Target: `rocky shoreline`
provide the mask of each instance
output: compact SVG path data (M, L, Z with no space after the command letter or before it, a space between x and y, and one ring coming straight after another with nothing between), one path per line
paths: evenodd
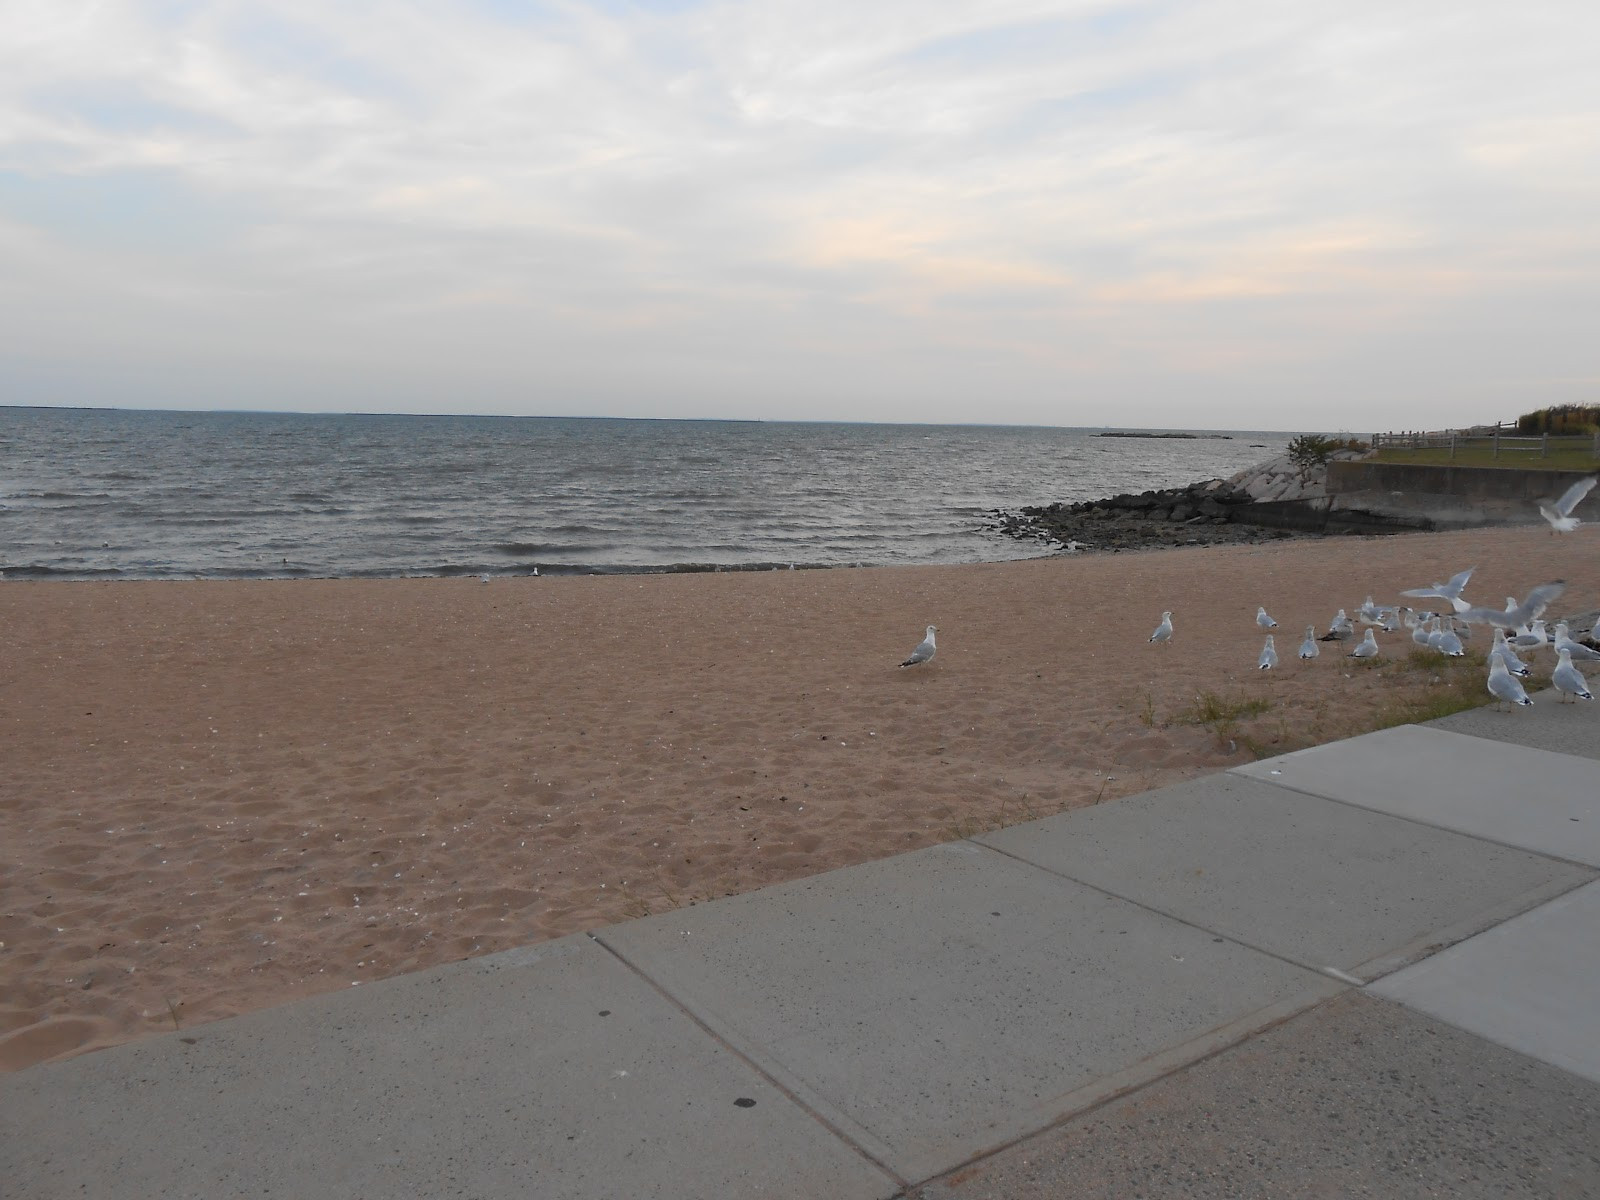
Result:
M1253 543L1319 535L1251 525L1239 519L1254 500L1247 494L1217 479L1181 488L1130 494L1072 504L1055 503L1044 506L1026 506L1014 512L994 510L986 527L1018 539L1054 543L1069 551L1110 551L1204 545Z
M1018 539L1058 545L1069 552L1113 552L1183 546L1260 543L1293 538L1336 536L1359 531L1347 529L1294 528L1296 524L1315 525L1315 521L1285 523L1283 509L1297 502L1318 500L1326 496L1326 466L1301 466L1282 456L1222 479L1203 480L1183 487L1122 494L1098 500L1023 507L1015 511L995 510L988 514L985 527ZM1403 525L1391 529L1367 528L1358 532L1399 532Z

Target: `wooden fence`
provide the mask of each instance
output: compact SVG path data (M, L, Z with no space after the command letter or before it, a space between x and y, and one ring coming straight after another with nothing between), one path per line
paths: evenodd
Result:
M1391 432L1374 434L1371 440L1372 449L1447 449L1452 459L1461 448L1491 448L1493 458L1499 458L1503 454L1535 454L1542 459L1548 457L1552 449L1586 450L1600 458L1600 433L1573 435L1518 435L1514 424L1460 430Z

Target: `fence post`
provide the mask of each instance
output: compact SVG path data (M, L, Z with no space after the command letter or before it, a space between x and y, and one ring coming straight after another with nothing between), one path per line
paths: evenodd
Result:
M1500 430L1498 421L1493 437L1492 459L1498 459L1500 446Z
M1541 434L1541 458L1548 458L1548 448L1549 434L1547 429Z

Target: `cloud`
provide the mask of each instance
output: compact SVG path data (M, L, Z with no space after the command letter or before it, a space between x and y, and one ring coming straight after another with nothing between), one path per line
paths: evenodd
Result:
M1483 379L1547 378L1552 396L1586 396L1597 364L1553 335L1596 301L1599 106L1584 49L1600 34L1600 14L1574 1L1502 18L1441 3L1294 7L1257 0L1128 3L770 0L652 3L234 0L126 4L16 0L0 17L0 241L35 298L0 346L35 363L55 345L61 395L115 404L116 364L184 376L184 362L210 363L185 396L204 407L226 362L248 365L263 396L276 387L339 407L488 407L660 415L859 416L1099 422L1104 398L1135 399L1153 422L1196 423L1184 405L1203 403L1214 424L1286 424L1280 390L1367 405L1374 425L1418 387L1474 395L1487 417L1507 415L1520 397L1484 393ZM68 336L64 312L94 313Z

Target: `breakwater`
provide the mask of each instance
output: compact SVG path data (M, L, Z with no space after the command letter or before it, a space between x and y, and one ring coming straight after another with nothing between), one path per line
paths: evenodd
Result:
M1097 500L1023 507L1015 511L997 510L989 514L991 528L1016 538L1057 545L1072 551L1114 551L1200 545L1254 543L1300 536L1385 534L1433 528L1430 520L1401 511L1340 506L1328 490L1328 464L1298 464L1283 455L1241 470L1227 479L1202 480L1182 487L1123 493ZM1355 457L1344 451L1334 461Z

